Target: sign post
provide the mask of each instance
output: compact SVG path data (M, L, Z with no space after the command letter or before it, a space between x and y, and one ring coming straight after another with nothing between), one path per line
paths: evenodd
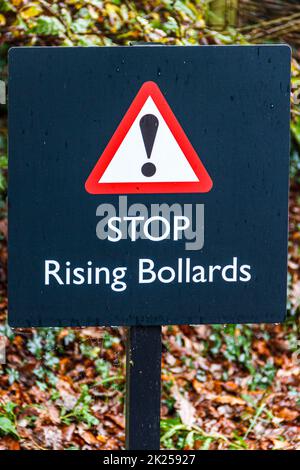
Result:
M152 47L55 48L41 47L10 49L9 56L9 323L12 327L51 326L128 326L127 357L126 435L128 449L159 449L161 325L229 323L274 323L284 320L286 309L289 145L290 49L286 46L248 46L170 47L157 45Z
M161 385L161 326L131 326L128 330L126 357L126 402L125 406L126 420L126 450L158 450L160 447L160 407Z
M161 390L161 326L140 326L134 327L127 328L126 355L126 389L125 404L126 426L126 450L147 450L152 449L157 451L160 447L160 412ZM148 159L150 159L158 128L159 123L155 115L149 114L140 119L140 127ZM156 168L154 164L148 162L143 165L141 170L146 175L150 175L155 174ZM151 45L151 43L145 43L144 45ZM149 401L149 394L151 398Z

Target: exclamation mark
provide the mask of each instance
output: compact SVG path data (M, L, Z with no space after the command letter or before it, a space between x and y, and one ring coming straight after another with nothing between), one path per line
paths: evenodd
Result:
M150 159L158 128L159 122L156 116L152 114L148 114L143 116L140 120L140 127L148 160ZM153 176L156 172L156 166L152 162L144 163L141 169L143 176L149 177Z

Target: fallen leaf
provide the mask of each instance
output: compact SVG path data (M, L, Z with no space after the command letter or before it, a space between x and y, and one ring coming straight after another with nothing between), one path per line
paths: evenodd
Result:
M61 450L62 448L62 431L58 428L55 426L45 426L42 428L44 435L44 442L46 447L50 449L57 450Z
M235 382L231 381L227 381L229 382L222 383L222 387L228 392L233 392L237 390L238 389L238 385Z
M124 416L119 415L107 414L106 413L106 417L107 417L121 428L124 429L125 429L125 420Z
M298 418L299 414L296 410L292 410L288 408L284 407L286 408L282 408L278 413L277 411L276 415L281 418L285 421L292 421Z
M0 451L3 450L8 450L13 451L20 450L20 446L19 441L16 440L9 436L4 436L6 437L2 437L0 441Z
M192 385L196 392L199 394L203 393L204 387L202 383L195 379L192 381Z
M273 445L273 450L280 450L284 449L287 445L288 444L284 441L282 441L278 439L272 439Z
M79 426L77 430L78 435L88 444L91 445L97 445L98 447L99 441L95 436L89 431L86 430L80 426Z
M195 420L195 415L196 411L193 405L189 399L182 395L179 390L177 386L178 385L173 385L171 389L171 391L172 395L175 400L175 405L174 405L177 410L183 424L190 426L194 424Z
M51 420L52 424L59 424L60 422L60 415L58 409L53 404L49 404L47 407L48 412L50 420Z
M245 405L246 403L243 399L230 395L222 395L220 396L216 396L214 400L215 401L218 403L224 404L235 405Z
M68 426L65 426L62 430L62 435L64 440L68 442L70 442L73 436L73 434L75 430L75 424L73 423Z

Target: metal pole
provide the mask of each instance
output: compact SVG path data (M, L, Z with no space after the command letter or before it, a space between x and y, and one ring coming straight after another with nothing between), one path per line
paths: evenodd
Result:
M127 329L126 366L126 399L125 404L126 426L126 450L159 450L160 446L160 409L161 387L161 326L134 326Z

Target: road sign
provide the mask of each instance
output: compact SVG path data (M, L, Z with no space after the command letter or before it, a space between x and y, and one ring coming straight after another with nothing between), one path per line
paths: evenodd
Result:
M212 188L212 182L199 157L193 148L156 83L150 81L143 84L123 119L97 163L86 183L86 190L92 194L149 193L172 193L207 192Z
M288 178L289 162L289 109L290 49L286 46L178 47L134 47L74 48L19 48L10 50L9 72L9 322L11 326L142 325L259 322L278 322L284 318L286 306Z

